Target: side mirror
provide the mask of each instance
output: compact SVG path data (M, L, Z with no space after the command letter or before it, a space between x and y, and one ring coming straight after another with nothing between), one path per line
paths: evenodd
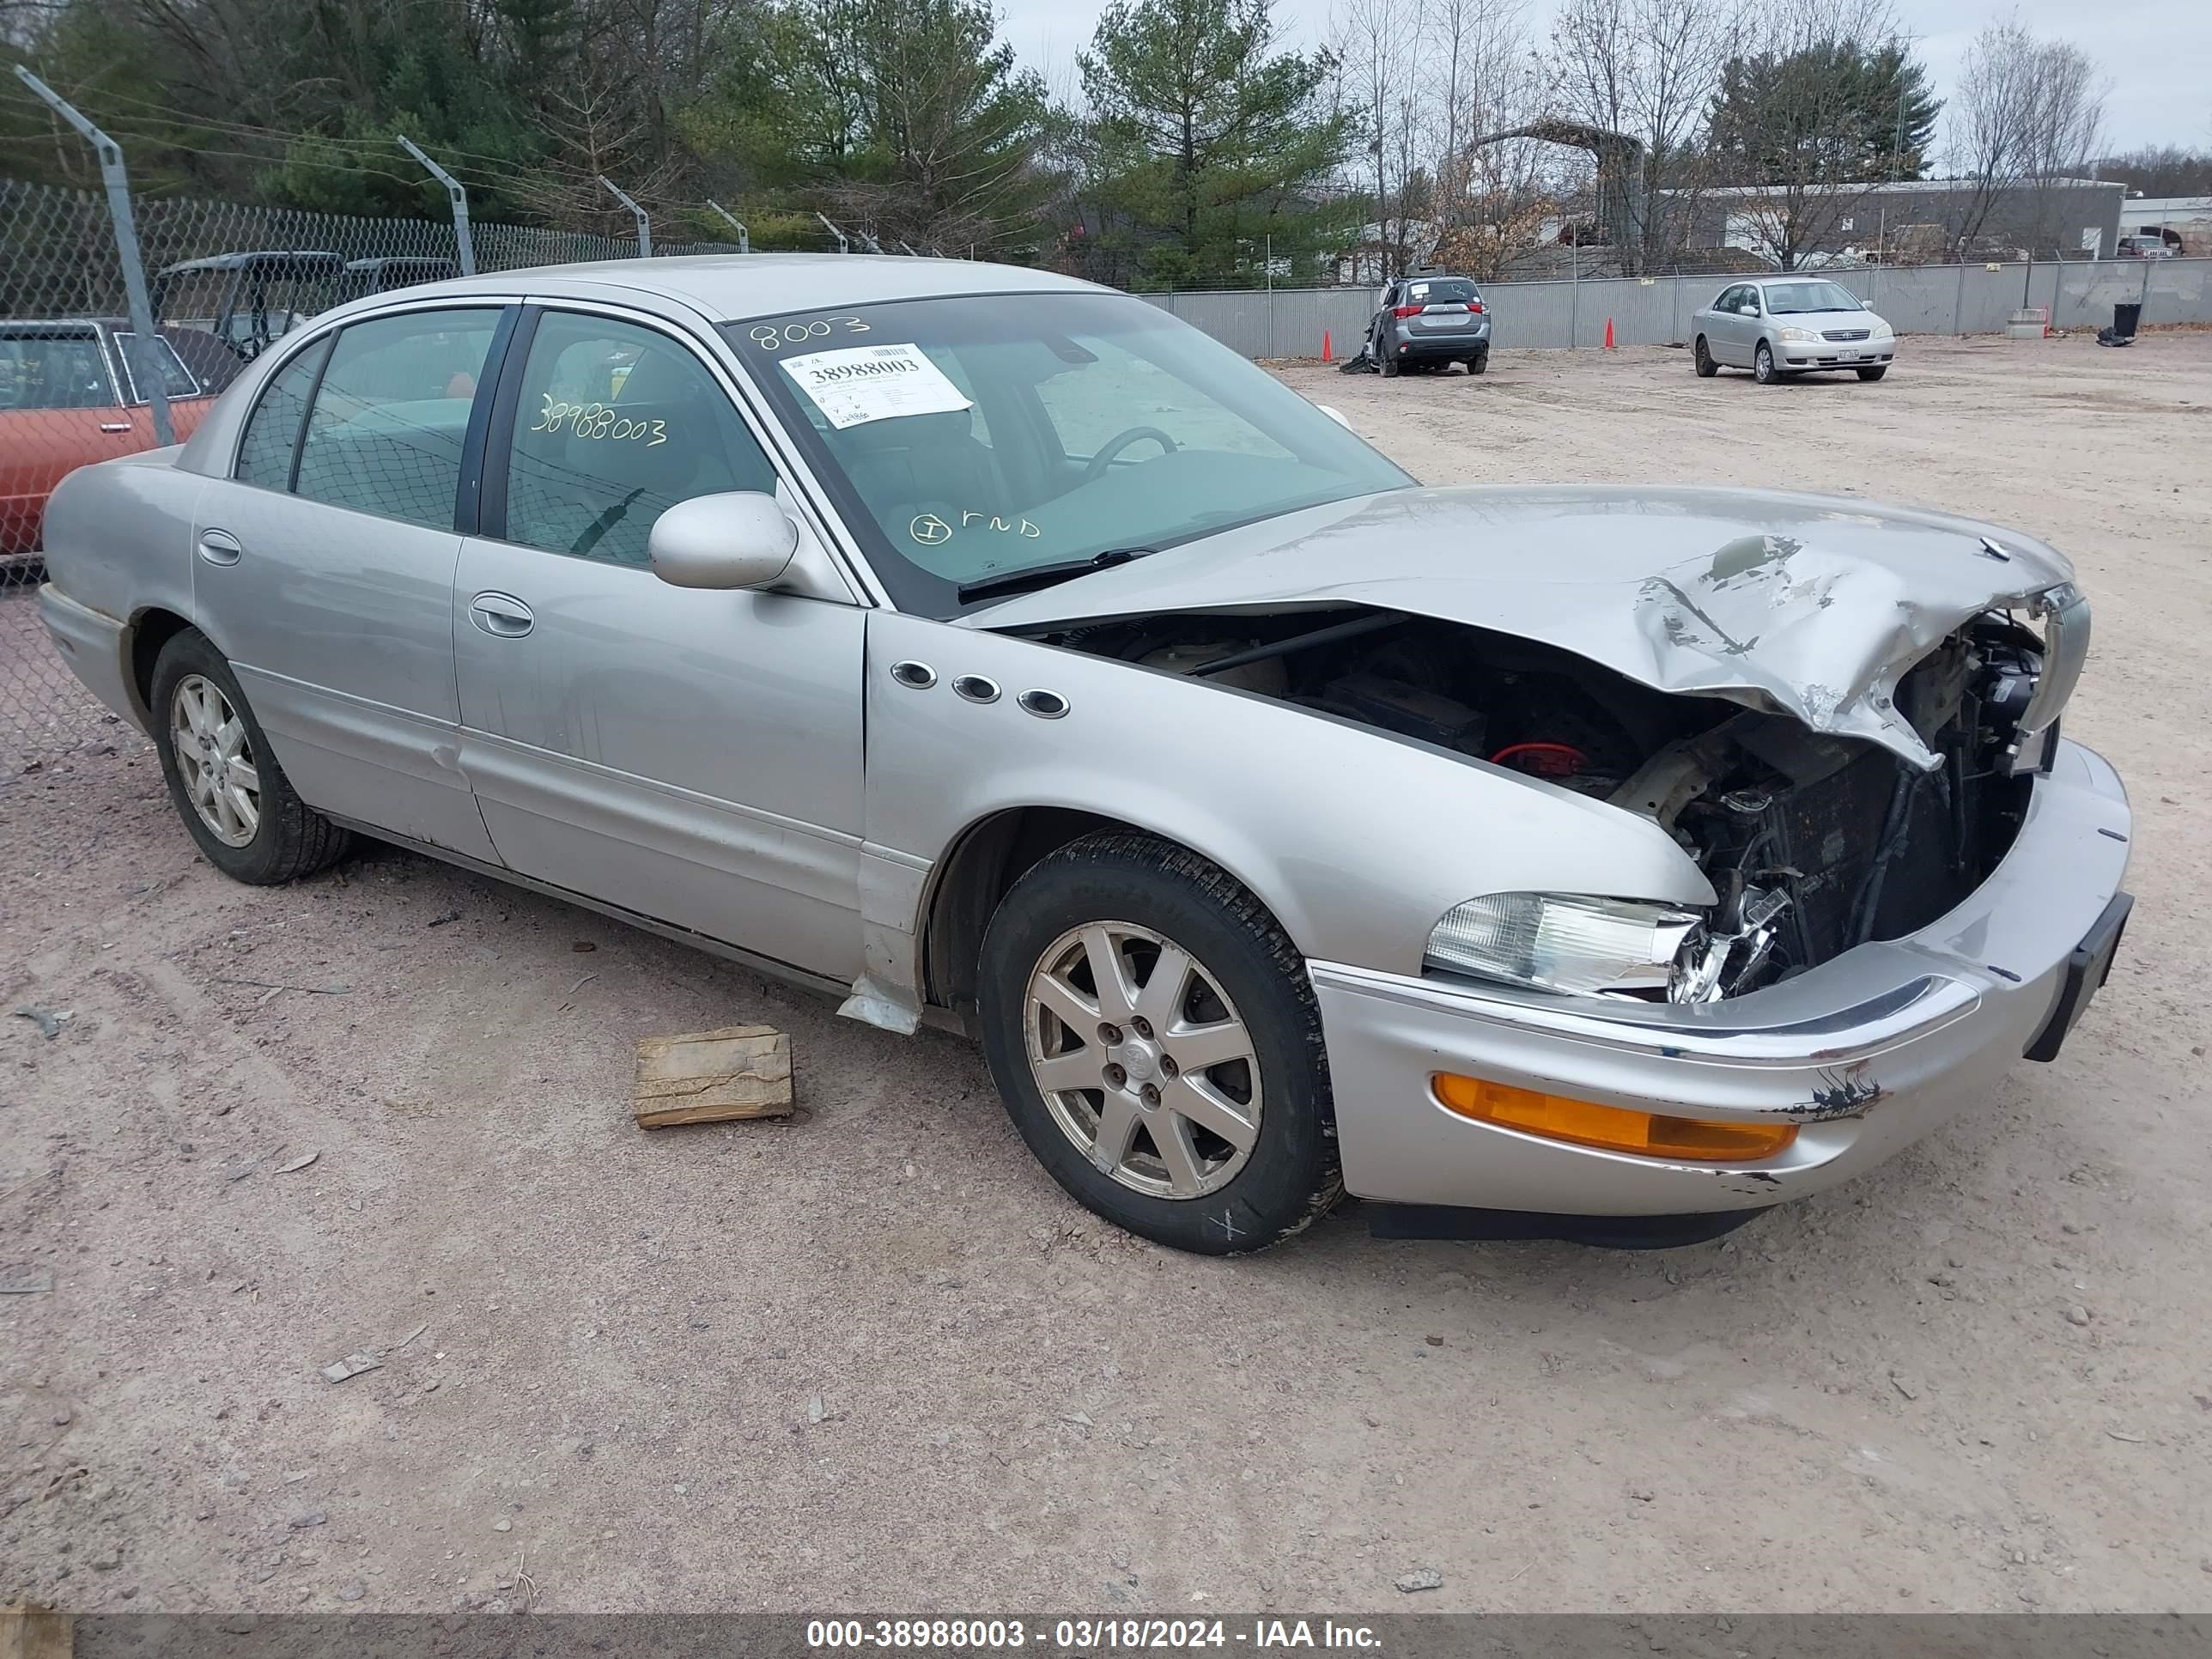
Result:
M670 507L655 522L647 540L652 568L661 580L679 587L714 590L762 588L783 576L798 546L799 527L769 494L740 490L694 497Z
M1316 403L1316 407L1327 416L1342 428L1351 430L1351 424L1346 417L1340 410L1328 404Z

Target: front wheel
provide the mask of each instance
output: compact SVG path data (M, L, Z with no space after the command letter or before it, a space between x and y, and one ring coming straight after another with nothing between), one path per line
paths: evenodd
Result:
M155 661L149 696L157 751L173 802L208 861L233 878L252 884L276 884L313 873L343 854L350 837L301 801L278 765L229 665L204 635L188 629L168 640Z
M982 949L980 1004L987 1060L1017 1129L1044 1167L1079 1202L1126 1230L1183 1250L1220 1255L1261 1249L1304 1230L1341 1194L1328 1076L1316 1006L1301 957L1266 908L1225 873L1189 851L1139 834L1106 833L1086 837L1047 857L1021 878L992 917Z
M1760 385L1771 385L1777 382L1779 377L1770 346L1763 340L1757 348L1754 363L1754 378Z
M1856 371L1860 380L1869 382L1878 381L1884 378L1889 366L1885 364L1867 368L1861 368Z
M1701 335L1695 340L1693 350L1695 373L1700 378L1712 378L1717 375L1719 366L1711 355L1706 337Z

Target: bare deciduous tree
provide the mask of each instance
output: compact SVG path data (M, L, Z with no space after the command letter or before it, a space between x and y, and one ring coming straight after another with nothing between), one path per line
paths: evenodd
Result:
M1967 247L2000 223L2033 252L2056 249L2058 244L2057 180L2087 169L2101 139L2107 83L2088 56L2069 41L2039 40L2015 17L1985 27L1967 52L1952 106L1951 139L1954 167L1970 186L1968 203L1955 231L1958 246ZM2018 209L1998 218L1999 208L2010 192Z
M1556 112L1633 142L1634 149L1608 144L1599 155L1600 220L1610 226L1623 267L1632 274L1661 269L1676 256L1689 234L1709 172L1702 139L1705 114L1739 30L1739 0L1565 0L1553 32L1553 52L1558 72L1553 94Z
M1347 0L1331 21L1330 51L1343 67L1347 105L1355 112L1364 166L1355 169L1354 180L1363 191L1372 189L1376 232L1355 254L1355 280L1380 282L1408 268L1426 238L1417 219L1427 208L1429 174L1421 164L1425 137L1420 82L1427 27L1421 12L1396 0Z

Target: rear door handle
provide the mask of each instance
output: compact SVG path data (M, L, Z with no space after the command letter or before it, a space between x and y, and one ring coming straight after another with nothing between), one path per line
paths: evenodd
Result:
M100 422L99 430L104 434L118 434L130 432L133 429L130 422Z
M498 638L516 638L529 635L534 625L534 615L524 602L508 594L495 592L477 593L469 606L470 621L481 631Z
M242 556L242 545L231 533L218 528L209 528L202 532L198 539L198 550L201 558L210 564L226 566L237 564Z

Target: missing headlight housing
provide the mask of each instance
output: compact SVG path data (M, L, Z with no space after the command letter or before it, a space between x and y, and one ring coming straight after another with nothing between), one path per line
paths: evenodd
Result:
M1489 895L1456 906L1437 922L1426 945L1425 964L1437 970L1538 989L1579 994L1617 994L1663 998L1677 977L1689 949L1702 939L1705 919L1698 912L1644 901L1581 895L1510 893Z

